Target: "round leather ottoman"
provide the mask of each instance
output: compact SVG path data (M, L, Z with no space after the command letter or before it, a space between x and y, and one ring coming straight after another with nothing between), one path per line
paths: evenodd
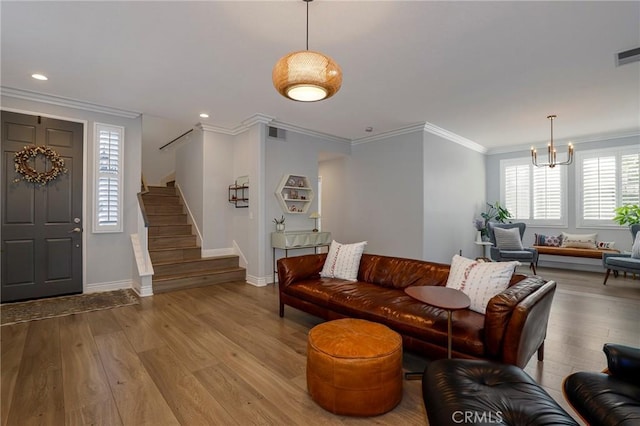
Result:
M358 319L340 319L320 324L311 329L308 336L307 355L307 380L308 390L313 400L326 410L336 414L354 416L372 416L382 414L394 408L402 400L402 340L399 334L380 324Z

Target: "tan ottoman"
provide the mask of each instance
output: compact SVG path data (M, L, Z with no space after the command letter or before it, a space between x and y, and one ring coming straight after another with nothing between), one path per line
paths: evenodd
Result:
M359 319L340 319L321 324L311 329L308 336L307 355L307 386L312 399L325 409L335 414L355 416L372 416L384 413L394 408L402 400L402 341L400 335L383 325Z

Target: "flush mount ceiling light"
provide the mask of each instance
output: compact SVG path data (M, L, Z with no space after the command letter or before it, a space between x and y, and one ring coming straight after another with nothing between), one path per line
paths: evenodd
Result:
M209 114L205 113L200 113L199 116L201 118L209 118Z
M309 3L314 0L303 0L307 5L306 42L306 50L293 52L282 57L274 66L272 76L274 86L279 93L288 98L296 101L307 102L319 101L331 97L340 89L342 82L342 72L338 64L329 57L316 51L310 51L308 47L309 31Z
M31 75L32 77L32 78L43 81L49 80L47 79L49 78L42 74L36 73Z
M551 136L550 141L547 147L548 155L548 163L537 163L537 150L532 147L531 152L532 162L534 166L539 167L548 167L553 168L557 165L568 165L572 163L574 150L573 146L570 142L568 145L568 151L567 160L563 162L557 162L557 153L554 145L553 134L553 122L557 115L550 115L546 117L551 120Z

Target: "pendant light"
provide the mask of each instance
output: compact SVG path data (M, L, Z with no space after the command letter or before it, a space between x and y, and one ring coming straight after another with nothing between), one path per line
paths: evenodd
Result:
M537 150L532 147L531 152L532 162L534 166L539 167L548 167L553 168L557 165L568 165L572 164L573 160L574 149L571 143L568 144L568 156L566 161L562 162L557 162L557 154L556 149L554 145L553 134L553 122L557 115L550 115L546 117L551 121L551 135L550 142L547 147L548 155L548 163L538 163L537 158Z
M307 5L306 40L306 50L289 53L280 59L273 68L272 77L274 86L280 94L292 100L304 102L313 102L329 98L339 91L342 83L342 72L338 64L329 57L319 52L309 50L309 3L314 0L303 0Z

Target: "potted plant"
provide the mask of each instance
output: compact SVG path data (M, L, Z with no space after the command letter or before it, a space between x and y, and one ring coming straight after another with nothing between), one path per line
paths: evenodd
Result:
M500 223L506 223L508 219L513 217L506 207L502 206L497 200L494 204L487 203L487 210L481 214L482 219L474 219L474 225L481 234L483 240L487 240L489 236L488 222L492 221Z
M282 215L280 219L274 218L273 220L276 225L276 231L278 232L282 232L285 230L285 226L284 221L285 223L285 217Z
M615 222L622 226L626 225L629 226L640 223L640 206L628 204L629 205L623 205L614 209L615 213L613 220Z

